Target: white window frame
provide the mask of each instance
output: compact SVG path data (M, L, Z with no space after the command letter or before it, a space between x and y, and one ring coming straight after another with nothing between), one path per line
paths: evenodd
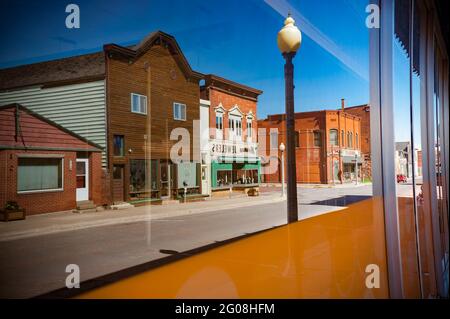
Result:
M224 118L225 110L222 105L220 102L218 106L214 108L215 112L216 120L215 130L216 128L215 134L215 138L219 140L223 140L224 138ZM217 124L219 124L217 121L218 118L220 118L220 125Z
M242 139L242 117L237 115L231 114L229 116L229 129L228 127L229 133L229 139L232 140L235 138Z
M252 121L251 119L247 119L247 136L250 140L253 136L253 131L252 133L253 129Z
M216 127L215 125L216 130L218 130L222 131L223 129L223 113L221 112L217 112L217 110L215 114L216 122ZM220 119L220 121L217 120Z
M148 105L147 96L135 93L131 93L130 98L131 96L131 112L137 114L147 115L147 114ZM133 109L133 97L137 95L139 103L138 107L139 111ZM143 107L141 103L141 98L144 98L145 102L144 103L144 111L142 111L142 107Z
M181 103L177 102L174 102L173 105L173 119L175 120L182 121L186 121L187 116L186 115L186 111L187 107L186 104ZM179 116L177 118L176 113L176 109L179 108L178 111ZM184 108L184 113L183 111Z

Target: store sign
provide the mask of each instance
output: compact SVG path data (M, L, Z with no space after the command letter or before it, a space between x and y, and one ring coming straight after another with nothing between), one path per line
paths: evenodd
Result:
M344 157L356 157L354 156L360 157L361 155L360 151L359 150L345 149L341 149L341 156Z
M237 157L257 157L257 143L252 143L238 142L230 141L210 140L210 147L211 155L214 156Z

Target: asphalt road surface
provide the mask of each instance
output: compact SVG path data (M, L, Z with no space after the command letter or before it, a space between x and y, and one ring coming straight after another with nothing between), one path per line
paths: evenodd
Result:
M35 296L64 287L67 274L65 271L68 264L76 264L80 267L81 281L97 277L163 257L227 239L284 224L286 223L286 202L278 202L269 204L231 209L192 215L181 216L144 222L127 223L51 234L5 242L0 242L0 298L25 298ZM300 219L320 214L368 197L371 191L370 185L352 189L314 189L304 190L299 188Z

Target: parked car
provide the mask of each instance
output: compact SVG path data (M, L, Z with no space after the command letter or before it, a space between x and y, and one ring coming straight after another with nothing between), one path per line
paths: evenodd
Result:
M397 174L397 183L405 183L407 182L407 178L406 175L402 174Z

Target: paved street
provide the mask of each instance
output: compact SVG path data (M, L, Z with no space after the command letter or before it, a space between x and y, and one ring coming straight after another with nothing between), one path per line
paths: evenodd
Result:
M122 222L116 224L38 235L31 237L0 242L0 297L29 297L41 294L64 286L66 276L65 269L67 264L76 264L80 266L82 281L93 278L152 260L167 256L167 251L181 252L208 244L280 225L286 222L286 206L284 201L223 209L225 201L218 205L212 201L196 204L200 205L216 205L222 209L194 214L181 214L153 220ZM298 188L300 219L311 217L347 205L352 202L367 198L371 192L371 185L342 188ZM265 192L273 193L274 189L267 188ZM183 211L184 205L176 205ZM125 210L119 214L126 214ZM81 218L85 217L72 214ZM262 198L268 194L263 194Z

